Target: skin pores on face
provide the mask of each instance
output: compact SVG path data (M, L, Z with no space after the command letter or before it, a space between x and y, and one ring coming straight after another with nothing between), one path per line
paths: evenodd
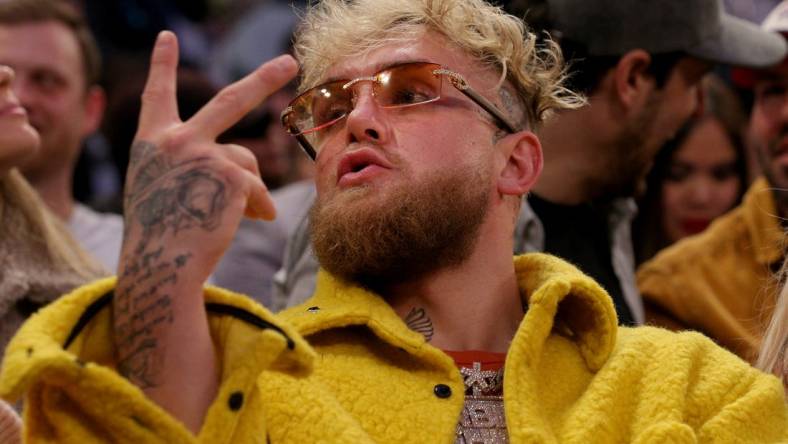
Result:
M682 238L699 232L706 228L711 221L731 209L736 203L742 187L737 171L736 164L738 160L736 150L721 124L716 119L709 117L696 124L690 132L685 140L673 155L662 185L662 208L663 228L668 241L675 242Z
M323 200L350 190L338 186L338 165L347 153L367 149L372 150L387 161L389 168L380 169L360 185L376 192L375 199L379 199L389 186L401 181L419 180L437 169L454 169L489 163L493 153L493 137L498 129L477 105L443 80L442 99L432 103L399 109L383 109L373 100L369 83L356 83L357 98L353 111L345 118L331 127L316 161L318 194ZM498 82L497 74L478 67L478 63L458 49L453 48L439 35L425 31L422 37L407 42L387 45L369 52L362 57L349 58L339 62L327 73L327 77L351 79L374 74L385 64L414 61L429 61L459 71L472 87L500 106L495 87ZM352 199L360 197L356 191Z

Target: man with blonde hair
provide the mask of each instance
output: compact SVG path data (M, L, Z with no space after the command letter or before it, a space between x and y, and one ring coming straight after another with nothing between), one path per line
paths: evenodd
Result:
M275 211L248 150L214 142L216 136L295 74L297 66L289 56L278 57L223 91L186 123L178 119L174 91L178 44L171 33L162 33L155 46L127 183L125 237L118 280L102 280L77 291L27 324L10 347L0 386L4 397L28 392L27 433L32 437L69 442L108 440L123 442L550 442L779 441L785 438L786 413L780 382L752 368L695 333L679 335L656 329L619 329L610 297L592 280L558 259L539 254L512 258L513 231L522 198L541 172L541 147L532 131L550 111L577 106L581 100L561 87L562 66L555 48L538 49L520 21L481 0L325 0L308 10L295 47L303 68L301 93L282 114L284 124L316 161L318 201L311 214L314 246L322 267L313 299L276 317L240 295L201 286L229 243L243 214L271 219Z
M777 62L785 53L785 44L779 37L760 30L755 25L728 15L719 0L511 0L503 2L513 15L524 18L531 26L542 30L537 36L554 35L571 65L567 86L588 96L588 104L575 109L563 111L540 128L538 135L545 149L544 171L522 204L515 230L514 252L544 252L564 258L595 279L611 294L620 325L643 325L645 318L644 307L636 284L631 222L637 210L634 199L641 193L656 152L699 109L697 97L701 78L715 62L749 66L766 66ZM308 223L303 219L288 240L281 269L275 276L271 308L276 310L303 302L312 294L317 264L308 243ZM245 264L263 271L263 264Z

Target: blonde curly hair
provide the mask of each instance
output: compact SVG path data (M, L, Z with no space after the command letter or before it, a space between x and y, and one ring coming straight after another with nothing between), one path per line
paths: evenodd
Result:
M543 46L537 46L536 37L527 30L523 21L482 0L323 0L309 6L296 33L295 53L302 66L301 92L316 86L331 65L342 58L361 54L391 43L411 40L419 31L428 30L437 32L485 66L495 69L502 75L498 88L507 80L515 89L525 112L528 128L535 128L555 110L578 108L585 103L584 99L562 86L567 74L558 44L548 40ZM527 123L517 116L512 116L521 123Z
M773 373L781 379L788 395L788 261L785 261L778 277L782 287L774 304L771 320L764 333L758 357L755 366L765 372Z

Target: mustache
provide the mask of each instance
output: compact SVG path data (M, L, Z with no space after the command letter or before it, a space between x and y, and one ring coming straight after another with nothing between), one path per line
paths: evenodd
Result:
M397 152L393 150L386 149L380 144L374 141L365 141L361 142L350 142L345 148L344 153L355 151L365 148L371 149L377 152L394 167L398 168L402 168L404 163L403 157Z

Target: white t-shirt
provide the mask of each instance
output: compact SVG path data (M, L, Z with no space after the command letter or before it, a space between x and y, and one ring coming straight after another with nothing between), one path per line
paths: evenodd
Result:
M76 203L68 223L69 228L72 234L81 246L105 267L110 273L116 274L118 265L123 233L123 220L121 216L111 213L99 213L80 203Z

